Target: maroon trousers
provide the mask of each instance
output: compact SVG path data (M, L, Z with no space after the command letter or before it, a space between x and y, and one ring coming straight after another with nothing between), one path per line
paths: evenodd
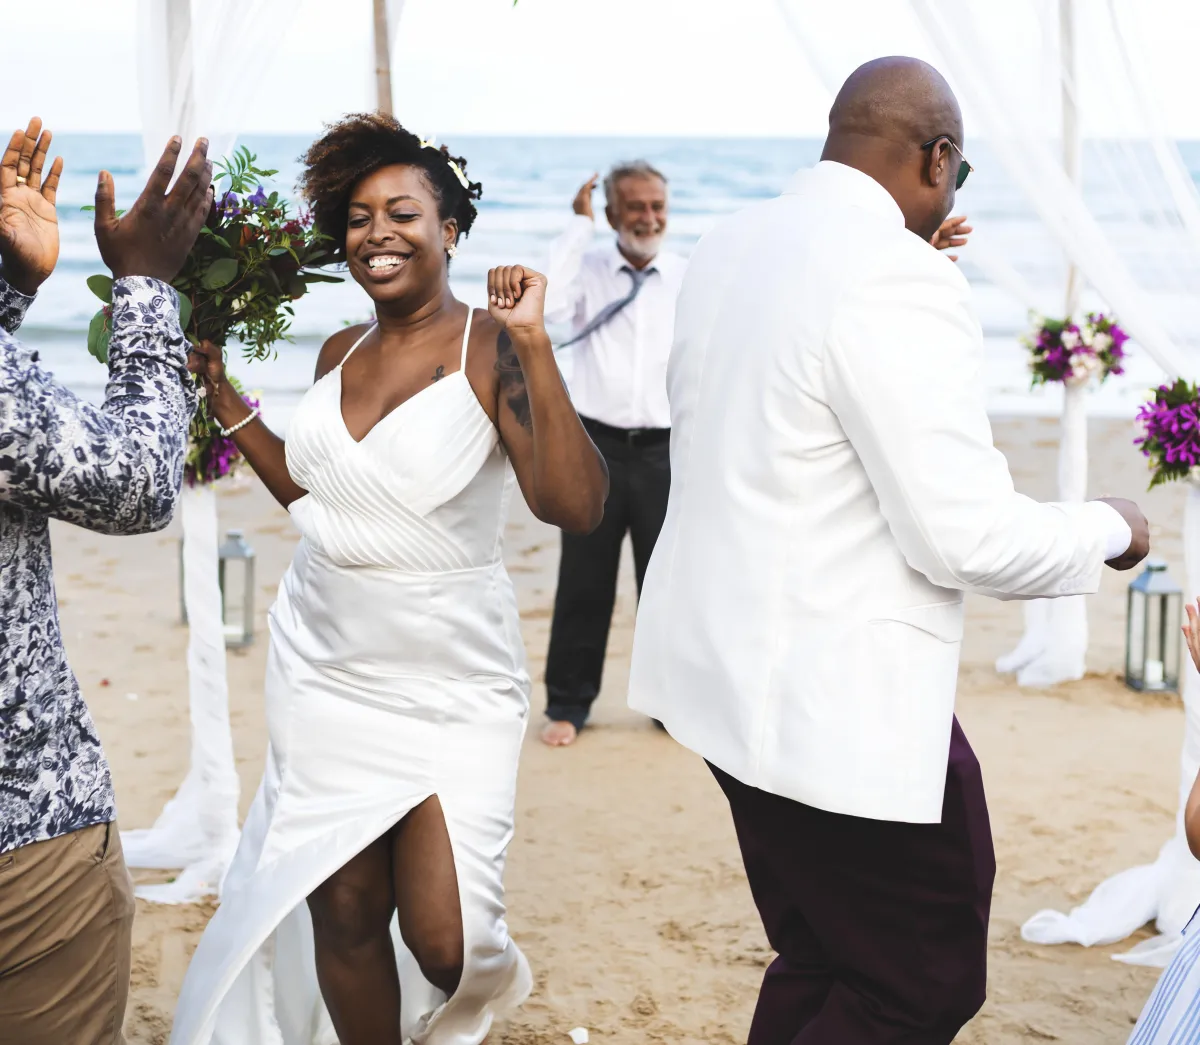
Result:
M912 824L872 820L826 812L746 785L710 766L729 801L752 893L777 958L766 971L750 1033L748 1045L948 1045L982 1005L985 996L987 931L995 862L980 766L956 719L953 728L941 824Z

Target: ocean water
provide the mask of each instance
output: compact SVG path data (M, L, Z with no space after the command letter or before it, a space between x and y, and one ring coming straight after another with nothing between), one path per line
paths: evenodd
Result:
M544 265L550 243L568 221L576 188L588 177L622 159L647 158L667 174L672 189L668 247L685 255L720 217L779 192L795 169L816 162L821 148L818 140L545 138L461 137L450 142L455 152L467 156L472 178L485 186L478 220L459 250L451 280L459 298L482 307L487 269L501 263ZM92 200L98 171L104 167L115 175L119 205L129 205L143 182L139 135L62 135L54 141L66 164L58 198L63 247L58 268L43 289L21 332L58 376L83 396L95 400L102 394L105 371L86 352L86 326L99 304L84 285L88 274L104 271L92 235L90 214L79 209ZM283 428L297 399L310 384L318 348L330 332L369 316L372 304L357 284L318 285L297 304L291 343L281 343L275 360L247 365L231 347L231 369L250 387L262 391L268 421ZM1060 401L1053 390L1031 394L1017 337L1027 323L1026 308L971 265L969 247L961 253L988 339L986 374L993 413L1057 413ZM993 177L972 179L959 197L959 207L1029 282L1042 286L1060 282L1066 266L1019 193ZM1131 416L1147 387L1161 378L1156 366L1135 356L1124 382L1113 381L1095 397L1096 412ZM260 166L279 169L274 186L288 192L294 187L306 136L249 136L244 141L258 156ZM1121 199L1106 203L1102 185L1094 185L1090 201L1099 214L1119 226ZM1200 143L1183 148L1194 177L1200 166ZM987 154L973 149L972 163L986 169ZM607 235L602 218L597 235Z

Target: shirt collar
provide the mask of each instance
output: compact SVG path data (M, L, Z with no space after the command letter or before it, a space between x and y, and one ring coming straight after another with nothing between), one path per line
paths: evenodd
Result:
M893 218L901 228L904 224L903 213L890 193L874 178L854 168L835 161L823 160L813 167L801 169L790 180L784 190L784 194L799 194L814 191L836 193L847 202L886 217Z

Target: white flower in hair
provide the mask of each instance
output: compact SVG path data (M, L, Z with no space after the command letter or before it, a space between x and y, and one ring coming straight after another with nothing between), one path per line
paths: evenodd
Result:
M448 165L465 191L470 191L471 185L464 172L456 161L446 156L445 158ZM433 149L440 151L436 145L436 135L427 140L418 136L421 147Z
M447 162L450 168L463 188L469 192L471 187L470 183L465 174L459 165L455 160L447 158Z

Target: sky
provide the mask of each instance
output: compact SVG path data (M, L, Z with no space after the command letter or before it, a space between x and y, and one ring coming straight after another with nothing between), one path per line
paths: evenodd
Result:
M810 57L841 75L866 53L920 53L921 43L903 28L909 0L549 0L430 0L407 0L393 59L397 116L408 125L430 135L483 134L819 137L824 131L831 97ZM3 0L6 59L0 67L0 127L17 126L35 112L58 131L138 131L137 0ZM254 44L251 63L235 73L245 83L243 131L308 133L347 111L370 106L369 0L292 0L287 16ZM1153 88L1164 104L1167 130L1178 138L1200 138L1200 3L1195 0L1116 0L1129 10L1149 62ZM790 4L802 32L811 29L807 50L797 43L780 3ZM1107 57L1083 53L1084 74L1102 78ZM1075 0L1077 7L1101 8L1108 0ZM988 0L1003 9L1011 0Z

